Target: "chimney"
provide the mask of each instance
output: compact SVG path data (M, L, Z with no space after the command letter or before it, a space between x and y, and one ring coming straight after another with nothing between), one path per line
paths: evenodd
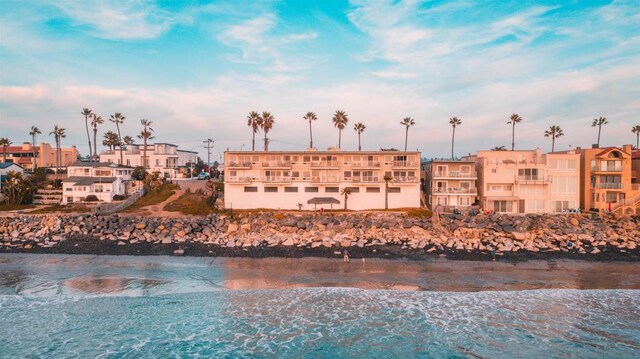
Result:
M629 153L629 154L633 154L633 148L631 144L626 144L628 145L623 145L623 151Z

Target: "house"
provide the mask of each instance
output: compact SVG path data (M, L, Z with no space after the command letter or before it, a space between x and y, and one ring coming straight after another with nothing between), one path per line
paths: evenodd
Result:
M326 151L311 149L304 151L225 151L224 158L225 207L241 209L262 208L285 209L344 208L345 200L342 190L348 188L351 193L347 199L347 208L354 210L377 209L385 208L386 199L389 208L420 207L420 152L384 151L345 151L335 148L330 148Z
M127 186L131 178L133 168L120 166L112 163L94 162L77 162L68 167L68 178L63 180L63 191L62 204L66 204L84 201L87 196L92 195L96 196L100 201L107 202L112 202L115 195L127 195Z
M581 156L581 191L580 200L582 208L600 211L612 211L627 214L640 213L640 186L638 179L640 163L634 159L634 154L631 145L625 145L621 147L591 148L584 149L580 148L576 149ZM634 171L634 162L636 166Z
M9 172L11 172L24 173L24 172L23 168L19 165L15 163L7 162L0 162L0 191L2 187L2 184L6 179Z
M483 209L503 213L560 213L565 211L577 209L580 205L580 155L574 151L558 152L543 154L539 148L535 150L498 151L478 151L476 168L478 175L478 192L480 205Z
M10 162L18 164L27 170L32 171L36 165L40 168L51 168L56 166L56 148L47 143L41 143L37 146L32 146L31 143L24 143L20 146L7 146L7 162ZM60 166L64 168L78 160L79 154L75 146L65 148L60 148L61 161Z
M432 160L425 163L425 190L428 207L432 209L439 205L450 208L467 209L472 205L476 203L478 193L476 185L477 176L475 160Z
M146 155L147 159L146 166L148 172L160 172L164 178L174 178L179 176L179 173L185 172L189 164L197 162L198 153L193 151L179 150L177 145L163 143L147 144ZM144 144L134 144L123 149L123 165L128 166L135 167L144 166L144 161L145 149ZM103 151L100 155L100 161L110 163L121 164L120 151L119 149Z

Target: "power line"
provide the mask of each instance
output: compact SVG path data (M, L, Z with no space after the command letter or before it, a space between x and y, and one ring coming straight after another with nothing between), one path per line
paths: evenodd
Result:
M210 166L210 161L211 149L213 146L213 144L215 141L209 138L206 140L202 142L206 144L205 148L207 149L207 166Z

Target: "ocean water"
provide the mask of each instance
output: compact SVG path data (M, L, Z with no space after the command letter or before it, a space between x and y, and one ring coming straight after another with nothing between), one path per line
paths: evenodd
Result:
M9 358L30 357L132 358L175 357L299 357L322 358L351 357L384 358L394 357L475 358L638 358L640 351L640 289L549 289L469 292L407 291L314 286L296 287L285 286L269 289L229 289L229 282L237 286L237 263L229 265L228 261L192 258L146 257L108 257L41 255L0 255L0 356ZM451 280L456 281L456 274L451 272Z

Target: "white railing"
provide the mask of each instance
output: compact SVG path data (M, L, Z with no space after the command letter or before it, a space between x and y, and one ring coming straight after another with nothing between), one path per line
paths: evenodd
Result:
M228 177L226 181L230 183L251 183L252 179L251 177L238 177L234 176L232 177Z
M594 172L622 172L622 166L618 166L608 167L604 168L595 166L591 166L591 171Z
M231 162L226 166L229 168L251 168L252 164L251 162Z
M517 179L519 180L517 181L547 181L548 179L546 175L518 175Z
M448 172L435 172L434 177L439 177L458 178L475 178L478 176L474 173L466 172L459 172L452 171Z
M97 215L101 215L108 214L120 211L130 206L142 197L145 193L144 189L134 194L122 201L114 203L105 203L96 205L92 209L92 214Z
M360 178L354 178L353 177L352 182L357 183L375 183L380 182L380 179L377 177L362 177Z
M433 193L437 193L458 194L476 194L478 189L474 188L435 188Z
M602 189L623 189L624 187L622 183L598 183L595 188Z
M321 162L311 162L310 165L312 167L338 167L340 166L340 162L336 161L332 161L328 162L327 161L323 161Z
M292 182L292 178L290 177L270 176L263 178L263 182L268 183L288 183Z
M353 168L363 168L380 167L380 162L370 161L368 162L356 162L351 164Z
M326 178L318 176L312 176L310 181L316 183L337 183L339 182L338 178Z
M414 167L418 165L414 162L402 161L393 161L392 166L395 167Z
M392 180L392 182L399 183L416 183L418 182L418 178L416 177L394 177Z
M278 162L263 162L262 165L264 167L270 167L274 168L281 167L291 167L291 165L292 165L290 161L280 161Z

